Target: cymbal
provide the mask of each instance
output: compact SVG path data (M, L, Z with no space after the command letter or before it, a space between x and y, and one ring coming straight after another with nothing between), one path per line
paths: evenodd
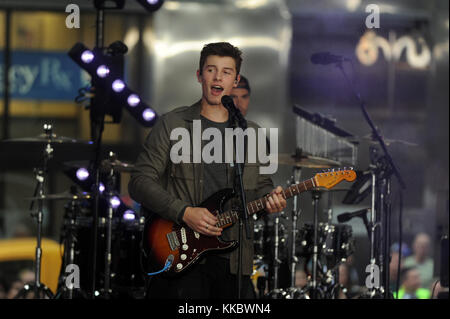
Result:
M110 170L112 169L118 172L130 172L134 169L134 164L129 163L120 161L116 159L106 159L101 162L101 167L106 170Z
M92 195L88 193L72 194L68 192L62 192L64 193L53 194L49 194L41 196L27 197L26 196L25 200L75 200L90 199Z
M1 141L0 143L15 143L38 144L45 144L43 143L58 144L66 143L75 144L83 144L90 145L94 143L91 141L85 141L77 140L71 137L59 136L55 134L51 134L50 136L46 134L41 134L34 137L29 137L9 139Z
M312 168L327 168L336 167L342 165L339 162L323 158L311 156L303 156L299 158L294 156L293 154L283 153L278 155L278 163L284 165L299 167Z
M53 150L51 159L48 163L49 166L59 165L58 163L71 160L89 160L93 159L95 155L93 142L89 141L79 140L70 137L60 136L53 134L49 137L46 133L33 137L15 138L0 141L0 152L3 156L0 156L0 167L13 168L27 168L36 167L42 164L43 155L47 144L51 145Z

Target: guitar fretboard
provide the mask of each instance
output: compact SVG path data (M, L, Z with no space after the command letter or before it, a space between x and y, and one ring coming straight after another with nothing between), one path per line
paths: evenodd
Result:
M287 188L282 191L282 194L285 199L298 195L306 191L316 188L316 185L313 177L300 183L294 184ZM232 210L233 211L227 211L221 214L217 215L219 222L215 225L220 228L237 222L239 217L237 212ZM266 205L267 199L270 195L269 193L268 195L248 203L247 206L248 213L251 215L265 209Z

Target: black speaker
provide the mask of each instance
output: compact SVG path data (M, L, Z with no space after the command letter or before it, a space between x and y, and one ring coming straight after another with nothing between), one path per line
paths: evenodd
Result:
M441 287L445 287L448 288L449 286L449 243L448 236L443 236L441 240L441 259L440 268L441 266L440 273L440 283Z

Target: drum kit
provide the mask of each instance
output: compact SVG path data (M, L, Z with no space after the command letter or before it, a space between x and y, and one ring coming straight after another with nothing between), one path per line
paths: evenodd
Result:
M298 196L294 196L292 212L290 217L291 231L289 235L285 224L280 221L289 219L284 212L275 215L273 225L269 225L266 218L264 222L257 220L254 227L255 236L254 247L255 255L252 279L259 298L270 299L333 299L337 297L341 289L339 282L339 265L344 262L354 252L354 240L352 234L352 226L332 223L332 215L331 200L328 204L328 221L324 223L319 223L318 216L318 205L322 194L322 190L314 190L312 194L314 214L313 223L306 223L299 229L298 224L301 211ZM279 154L278 160L279 164L293 167L293 177L286 183L289 185L300 182L302 168L320 168L327 169L338 166L338 162L317 157L286 154ZM304 271L307 275L306 285L300 285L297 278L299 271ZM289 283L281 284L279 276L289 268ZM286 269L279 269L283 262L287 265ZM303 269L298 266L303 264Z
M17 299L32 295L35 298L64 299L97 297L106 299L120 297L139 298L144 296L144 278L140 261L141 240L144 227L144 218L122 202L119 197L119 186L117 181L121 173L130 172L134 165L118 160L113 152L100 163L101 179L99 190L99 219L97 223L98 244L96 252L92 251L92 242L94 231L93 202L94 196L93 187L95 183L89 184L89 169L69 160L90 158L88 154L93 153L93 143L66 137L58 136L52 132L52 125L44 124L44 133L35 137L4 140L0 144L0 149L3 154L15 154L20 150L22 155L25 148L30 156L35 156L38 163L34 169L36 184L34 195L24 199L31 201L30 212L37 203L37 213L31 213L37 224L35 259L35 278L33 283L27 283L17 295ZM54 293L41 282L42 230L45 207L50 201L65 201L65 211L61 228L61 243L63 247L62 262L57 291ZM83 191L78 191L76 186L72 186L70 191L54 194L46 194L45 186L50 166L55 164L55 159L63 162L66 172L77 172L70 177L75 181L79 181ZM66 271L75 265L78 267L79 278L74 278ZM91 273L92 256L95 256L97 265L95 275ZM91 289L93 280L96 288L92 297Z

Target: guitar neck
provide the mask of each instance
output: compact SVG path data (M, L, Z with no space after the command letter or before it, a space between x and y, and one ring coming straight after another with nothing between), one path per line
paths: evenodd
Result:
M304 192L308 191L317 187L313 177L300 183L291 185L291 186L286 188L281 192L284 198L287 199L300 194ZM260 211L264 210L266 206L266 202L271 194L268 194L263 197L256 200L252 201L247 204L247 212L251 215Z
M286 199L310 190L316 188L317 184L314 180L314 178L312 178L296 184L294 184L287 188L282 191L282 196ZM219 221L216 226L219 227L225 227L229 226L238 220L239 217L237 212L233 210L217 215ZM250 202L247 205L247 210L250 215L254 214L265 209L268 198L271 194L267 194L266 196Z

